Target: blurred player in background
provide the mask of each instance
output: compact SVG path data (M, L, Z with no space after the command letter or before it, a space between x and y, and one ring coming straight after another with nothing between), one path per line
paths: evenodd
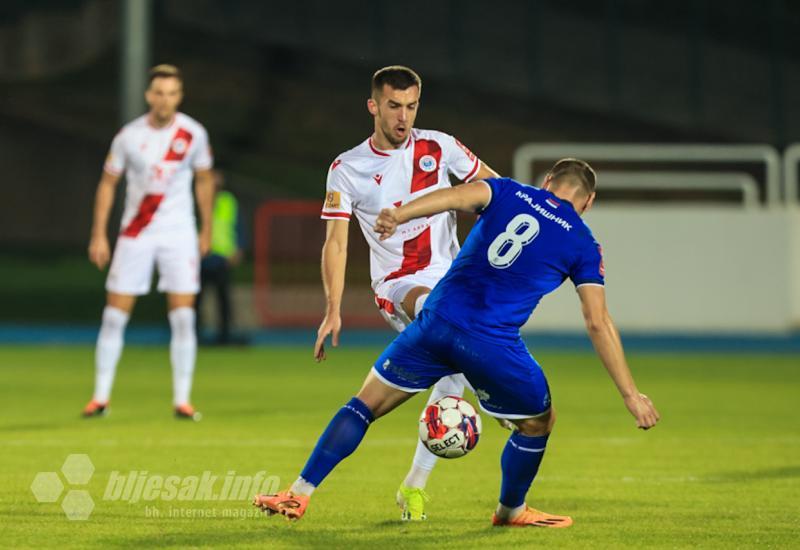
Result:
M233 338L232 330L231 271L242 262L243 255L241 221L238 202L234 194L225 189L225 174L216 168L213 172L215 188L214 202L212 218L212 239L209 253L201 260L201 289L197 296L197 304L198 334L203 324L202 300L205 293L213 288L217 297L218 327L217 333L212 342L219 345L236 344L244 344L245 340L241 338Z
M381 242L372 229L381 209L406 203L415 198L438 189L450 187L450 174L465 182L498 175L452 136L438 131L414 129L414 123L418 110L422 85L420 77L411 69L401 66L388 66L373 74L367 107L374 120L374 132L366 141L336 157L329 170L322 219L328 220L326 238L322 253L322 275L327 305L326 313L319 329L314 352L318 361L325 358L324 341L331 334L333 346L337 346L341 327L341 303L344 287L349 221L354 214L371 249L370 260L372 286L380 313L392 328L401 332L414 320L432 289L447 270L459 251L455 212L445 212L404 225L393 238ZM406 520L425 520L424 505L427 498L423 488L438 458L418 442L411 469L398 490L397 499ZM465 379L460 374L446 378L435 385L430 398L431 402L447 395L463 396Z
M594 171L584 161L565 159L553 166L541 190L506 179L489 179L433 192L402 206L381 211L374 230L387 240L407 222L455 209L480 214L457 259L432 292L416 322L398 336L374 364L360 391L334 416L290 490L273 495L257 495L255 504L269 513L283 514L290 519L302 518L314 490L341 461L356 450L371 423L445 376L462 372L475 390L483 411L496 418L506 418L517 426L504 448L501 459L502 481L499 501L491 524L510 527L569 527L572 518L545 513L526 506L526 496L540 465L555 420L549 386L542 370L521 339L520 330L543 296L557 289L569 277L577 289L588 333L597 353L640 429L650 429L660 420L650 399L639 392L626 362L620 338L606 307L601 249L580 216L593 205L596 181Z
M127 184L124 213L106 283L107 298L96 348L96 373L94 394L82 413L87 417L102 415L107 411L117 365L122 351L124 331L137 297L149 293L154 265L158 267L159 276L158 291L167 293L168 317L171 330L170 354L173 376L173 404L176 417L196 420L200 417L189 402L197 348L194 302L199 288L199 265L201 256L208 252L211 240L211 213L213 196L212 157L206 130L199 122L176 110L183 99L183 82L181 72L172 65L159 65L151 69L149 85L144 95L150 108L148 113L126 124L113 140L97 190L89 253L90 261L102 270L111 258L107 227L117 184L124 172ZM192 194L192 178L202 226L198 236Z

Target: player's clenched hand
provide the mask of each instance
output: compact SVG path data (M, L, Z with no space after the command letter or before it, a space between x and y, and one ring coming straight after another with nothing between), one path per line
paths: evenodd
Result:
M637 427L646 430L654 426L660 420L660 415L649 398L643 394L639 393L627 397L624 399L626 407L636 419Z
M398 224L397 213L397 208L386 208L381 210L375 224L374 231L380 234L380 240L384 240L392 236L395 232Z
M341 316L337 313L328 313L324 318L318 330L318 334L314 349L314 355L317 362L325 359L326 355L324 347L325 340L328 335L332 335L332 346L337 347L339 343L339 334L341 330Z
M110 256L110 249L108 241L105 236L94 236L90 241L88 252L89 260L100 269L103 269L108 263Z

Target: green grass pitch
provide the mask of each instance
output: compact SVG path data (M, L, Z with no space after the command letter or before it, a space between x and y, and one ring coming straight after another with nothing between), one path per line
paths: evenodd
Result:
M800 527L800 361L797 356L633 355L629 359L641 389L650 394L662 414L662 422L648 433L637 430L603 369L591 354L536 353L550 380L558 420L541 469L527 502L552 513L572 515L576 523L569 529L499 529L489 526L500 483L499 456L508 434L483 414L484 430L476 450L462 460L441 460L429 483L429 521L418 524L401 524L393 495L409 465L416 440L416 422L425 397L417 397L371 427L361 447L338 468L318 490L304 519L294 524L253 514L248 500L204 501L158 500L131 502L103 498L111 472L147 471L146 476L199 476L203 473L279 476L281 489L294 480L327 420L358 388L378 349L339 348L322 365L312 362L310 348L200 349L193 398L206 417L196 425L171 418L171 381L166 348L126 348L120 365L110 417L83 421L78 414L91 392L93 351L90 347L0 347L0 516L3 547L171 547L240 546L282 548L323 547L503 547L596 548L679 547L754 548L798 546ZM38 472L57 472L71 453L88 453L96 470L86 486L68 485L55 503L37 502L30 487ZM60 507L67 490L87 490L95 505L88 521L69 521Z

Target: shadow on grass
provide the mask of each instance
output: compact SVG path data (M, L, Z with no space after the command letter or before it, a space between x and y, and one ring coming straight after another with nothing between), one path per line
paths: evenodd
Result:
M50 430L62 428L68 424L63 422L51 423L39 422L41 423L25 423L0 425L0 433L7 432L14 432L37 431Z
M173 531L137 537L127 537L123 540L106 537L104 542L110 546L124 545L134 547L165 547L263 545L270 547L310 548L342 548L415 547L428 545L440 538L452 537L452 523L425 522L411 523L394 520L384 520L357 525L326 524L310 521L295 523L273 518L265 521L255 518L247 521L232 520L224 526L219 521L215 521L216 529L211 530ZM489 522L460 533L467 538L505 536L510 530L493 528Z
M746 481L752 481L781 479L800 478L800 465L788 466L755 470L732 471L715 473L710 474L702 478L702 482L707 483L728 483Z

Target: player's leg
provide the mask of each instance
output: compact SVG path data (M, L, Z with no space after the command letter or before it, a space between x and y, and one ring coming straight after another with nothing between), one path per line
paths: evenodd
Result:
M319 439L301 474L288 490L274 495L257 495L254 504L271 513L280 513L291 519L297 519L303 515L311 495L319 485L341 461L355 451L362 440L370 424L419 392L423 391L444 374L451 371L445 366L432 362L432 355L420 340L426 330L413 326L398 337L376 361L359 392L337 412Z
M402 510L401 519L414 521L426 519L425 506L428 496L425 490L428 479L438 460L437 456L430 452L421 440L417 439L415 451L411 466L397 492L396 499ZM444 377L434 385L428 400L427 404L432 403L448 395L463 396L465 379L461 374ZM401 306L408 317L413 321L422 309L431 289L424 286L417 286L410 289L402 299Z
M225 344L231 343L231 315L231 296L230 267L226 258L221 266L217 283L217 290L219 309L219 329L218 342Z
M190 398L197 352L195 298L200 288L199 281L199 252L196 233L191 231L181 234L173 234L163 237L157 250L156 259L159 271L158 291L167 293L168 317L171 330L170 357L173 375L173 403L177 418L199 420L200 416L192 407Z
M269 514L281 513L290 519L299 519L304 513L310 498L314 491L339 463L355 451L363 439L370 424L413 396L415 392L406 391L388 385L382 381L371 371L368 375L360 391L336 413L318 440L301 473L288 490L274 495L256 495L254 504Z
M542 370L520 340L514 342L496 341L479 341L460 331L452 338L453 360L471 383L483 411L491 416L511 421L518 427L509 437L501 457L502 481L499 503L492 522L498 526L568 527L572 522L571 518L549 514L527 507L525 498L539 469L555 418L552 408L549 386ZM503 365L503 373L497 373L497 365Z
M83 413L84 417L98 416L106 413L112 390L117 367L124 344L124 332L135 303L137 296L111 293L107 294L107 302L102 314L101 326L96 343L95 358L95 384L92 399L85 407Z
M200 414L192 407L190 398L197 351L197 344L194 302L195 294L180 294L168 293L168 317L171 330L170 349L170 355L173 377L173 401L176 417L196 420L200 420Z
M154 250L152 241L143 237L132 238L120 237L116 243L106 282L107 299L97 340L95 354L95 385L93 397L83 410L83 415L89 417L105 414L109 403L118 364L124 345L124 332L138 296L149 292L154 260Z
M567 527L572 524L572 519L567 516L559 516L547 513L528 507L525 502L526 496L538 472L555 419L555 414L552 408L539 416L511 420L518 428L509 438L501 456L502 481L499 502L492 520L495 526L520 526Z

